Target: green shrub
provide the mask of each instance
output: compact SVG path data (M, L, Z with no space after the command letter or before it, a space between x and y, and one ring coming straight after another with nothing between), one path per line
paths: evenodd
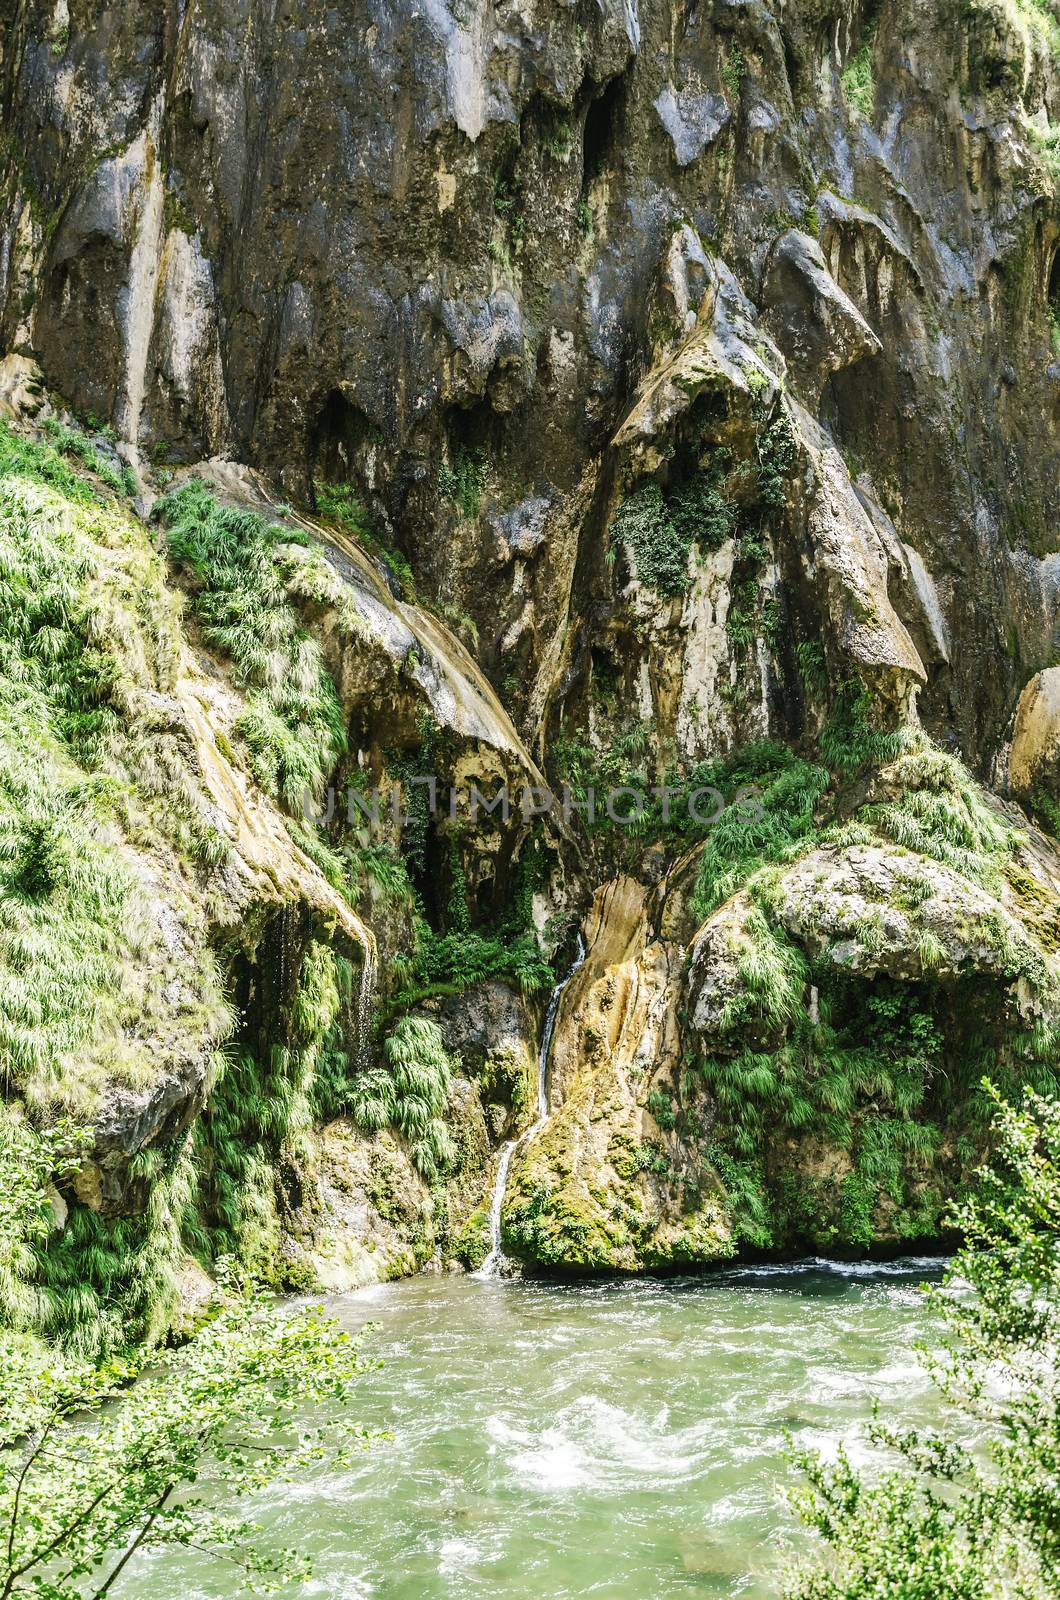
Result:
M800 759L785 747L768 741L746 748L723 767L718 786L728 795L747 785L754 785L753 803L730 805L710 831L701 859L692 906L697 917L706 918L762 865L790 859L813 843L815 809L829 786L828 773L822 768Z
M116 467L109 459L98 450L90 438L79 429L67 427L54 418L45 418L42 425L43 430L50 443L63 455L78 460L98 477L107 486L118 493L125 494L136 488L130 482L127 468Z
M652 480L634 490L620 506L611 525L611 535L628 547L638 580L661 595L673 597L685 593L691 584L688 557L694 546L704 551L717 550L734 531L734 519L719 492L704 474L699 474L689 483L666 493Z
M398 585L403 599L414 605L417 601L415 579L411 568L406 559L382 543L371 521L370 515L351 485L314 480L314 492L317 509L322 516L340 524L384 564Z

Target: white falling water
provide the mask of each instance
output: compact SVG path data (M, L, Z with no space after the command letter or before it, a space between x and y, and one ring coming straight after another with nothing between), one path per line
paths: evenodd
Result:
M507 1142L502 1149L490 1209L490 1251L475 1277L494 1278L500 1276L505 1260L501 1237L502 1208L512 1159L520 1146L532 1139L546 1124L550 1113L547 1082L548 1064L562 994L585 960L586 948L583 938L579 933L576 958L568 972L552 992L546 1013L538 1057L538 1116L536 1121L518 1137Z
M377 961L374 947L365 945L357 1001L355 1044L355 1063L358 1070L363 1070L369 1063L372 1011L376 985Z

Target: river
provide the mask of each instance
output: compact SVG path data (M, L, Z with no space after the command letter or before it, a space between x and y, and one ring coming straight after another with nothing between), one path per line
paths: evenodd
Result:
M426 1277L367 1290L333 1303L336 1315L351 1329L375 1321L372 1349L386 1364L362 1382L363 1421L393 1433L340 1472L273 1489L251 1510L277 1543L312 1552L316 1576L303 1593L331 1600L548 1600L589 1595L604 1600L657 1600L671 1596L775 1596L797 1531L783 1501L783 1487L793 1481L783 1457L785 1431L824 1448L855 1439L878 1394L892 1418L927 1419L935 1407L912 1347L929 1326L916 1284L937 1274L937 1262L920 1260L882 1265L802 1265L740 1269L707 1278L563 1285ZM238 1591L223 1565L201 1555L166 1553L141 1567L140 1584L153 1600L220 1600Z

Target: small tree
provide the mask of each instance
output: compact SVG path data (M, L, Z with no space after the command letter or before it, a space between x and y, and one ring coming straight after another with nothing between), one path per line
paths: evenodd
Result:
M1029 1092L1019 1110L990 1090L996 1102L996 1153L973 1196L955 1210L952 1221L965 1240L939 1287L927 1291L946 1333L940 1350L919 1353L950 1414L944 1428L896 1429L875 1415L869 1438L899 1459L875 1475L857 1470L843 1450L832 1463L808 1452L795 1457L807 1480L794 1499L799 1514L831 1547L826 1561L796 1573L787 1591L791 1600L979 1600L996 1595L1024 1599L1060 1594L1060 1104Z
M349 1411L354 1383L366 1366L358 1342L315 1307L287 1315L255 1297L230 1296L209 1326L179 1351L143 1352L101 1369L61 1362L37 1342L10 1330L0 1330L0 1600L31 1594L38 1600L101 1600L144 1551L177 1545L210 1551L238 1566L244 1586L256 1592L307 1572L307 1562L295 1551L270 1551L258 1542L258 1528L231 1513L233 1501L315 1463L343 1457L368 1437ZM0 1149L0 1265L13 1259L28 1238L48 1225L42 1191L58 1147L24 1127L14 1150ZM194 1486L208 1474L209 1495L196 1494Z

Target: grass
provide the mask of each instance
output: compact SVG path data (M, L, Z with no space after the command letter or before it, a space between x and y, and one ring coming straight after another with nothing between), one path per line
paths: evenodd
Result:
M54 418L45 418L42 424L43 431L50 444L62 455L80 462L92 472L108 487L120 494L131 495L137 491L135 477L128 466L116 466L109 456L100 451L89 435L79 428L67 426Z
M311 1174L313 1158L308 1136L316 1123L338 1114L354 1064L349 1057L350 1042L358 1037L356 973L350 962L330 945L310 940L302 956L290 1009L274 1018L267 1037L238 1039L221 1063L216 1085L193 1134L199 1189L183 1214L186 1242L207 1262L234 1252L255 1278L278 1287L288 1286L281 1254L276 1171L287 1162Z
M293 811L301 810L306 798L316 802L346 745L344 718L335 685L324 663L321 647L301 626L289 598L287 581L295 570L284 549L300 541L290 531L250 513L221 506L202 482L191 481L158 500L154 514L167 530L170 558L192 577L192 604L206 644L230 658L235 681L246 693L247 707L234 728L248 749L255 778L266 792L278 797Z
M176 659L175 623L158 563L138 525L71 472L55 447L28 442L0 425L0 970L0 1084L41 1110L61 1105L87 1115L104 1083L114 1080L143 1085L155 1075L154 1051L140 1038L168 1009L162 993L175 968L134 861L133 844L153 838L162 825L207 828L186 794L169 792L162 765L172 741L150 713L152 698L171 690ZM183 976L200 997L184 1021L208 1034L228 1025L213 956L185 957Z
M330 483L316 479L314 483L314 494L317 509L320 515L339 524L383 564L398 586L404 600L412 604L418 603L413 571L405 558L383 544L373 526L369 513L351 485Z
M841 74L841 86L846 103L855 116L866 119L871 119L875 106L875 83L872 63L875 39L873 30L869 28L863 36L860 47Z
M756 811L731 803L709 833L701 859L692 905L696 916L705 918L764 865L790 860L811 846L815 837L815 811L830 783L827 770L795 756L787 747L768 741L748 747L719 771L717 786L729 797L746 786L755 785Z
M1017 834L988 807L978 786L958 759L932 746L905 752L888 769L888 783L900 791L896 799L865 807L860 814L865 821L904 848L944 863L969 878L997 888L1001 869L1019 840Z
M439 1025L424 1017L402 1016L384 1041L381 1063L359 1073L351 1083L351 1110L357 1124L371 1131L395 1126L405 1136L414 1166L429 1182L444 1174L455 1160L456 1149L444 1117L454 1065L445 1049Z

